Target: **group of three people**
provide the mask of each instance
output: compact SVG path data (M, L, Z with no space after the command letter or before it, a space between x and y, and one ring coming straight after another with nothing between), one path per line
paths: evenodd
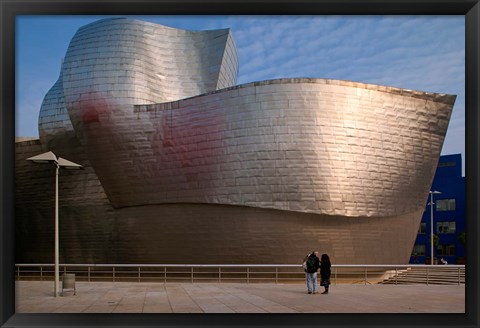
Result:
M331 269L331 265L329 257L327 254L322 254L321 259L319 259L318 255L318 251L314 251L306 256L304 260L304 267L306 274L306 279L308 294L313 294L317 293L317 272L320 268L320 286L324 286L325 290L321 294L328 294L330 282Z

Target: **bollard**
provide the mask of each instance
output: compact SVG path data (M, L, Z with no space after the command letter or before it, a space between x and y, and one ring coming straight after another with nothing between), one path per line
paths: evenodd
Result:
M64 296L64 289L73 289L74 293L74 295L76 295L75 278L75 274L68 274L64 273L62 276L62 296Z

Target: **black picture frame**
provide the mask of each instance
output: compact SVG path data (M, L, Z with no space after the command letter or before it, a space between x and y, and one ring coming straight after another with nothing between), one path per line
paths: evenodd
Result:
M283 0L277 1L229 0L165 0L116 1L66 0L0 0L1 41L0 136L0 184L1 190L0 217L0 327L71 326L81 327L130 326L266 326L329 326L336 327L359 326L397 326L479 327L479 297L480 292L478 283L479 271L479 226L478 193L480 160L479 156L480 100L479 66L480 60L480 5L477 0L396 0L392 1L384 0ZM466 255L467 259L466 274L466 314L278 314L274 315L244 314L227 315L217 314L184 315L180 314L15 314L14 259L14 167L15 151L14 147L15 133L15 16L20 15L48 15L71 15L76 14L95 15L204 14L278 14L282 15L295 14L342 14L369 15L374 14L429 15L465 15L466 45L466 148L465 152L466 198L466 228L467 234Z

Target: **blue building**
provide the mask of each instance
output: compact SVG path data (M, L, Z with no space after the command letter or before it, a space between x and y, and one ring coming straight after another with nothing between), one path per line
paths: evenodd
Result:
M430 191L438 191L442 194L433 194L433 232L438 238L438 243L435 249L435 264L442 258L450 264L465 264L465 258L464 248L465 238L465 177L462 177L462 164L461 154L441 156L439 162L432 186ZM430 238L430 226L431 218L430 195L422 218L410 261L410 263L423 264L430 264L431 253Z

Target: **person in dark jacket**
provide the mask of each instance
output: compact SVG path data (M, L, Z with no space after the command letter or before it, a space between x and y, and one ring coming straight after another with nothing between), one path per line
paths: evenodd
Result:
M320 264L317 251L315 251L305 257L304 261L306 265L305 271L306 273L306 279L308 294L317 293L317 272L319 268Z
M329 257L327 254L322 254L320 262L320 270L321 280L320 285L325 287L325 291L321 293L323 294L328 294L330 282L331 270L331 265Z

